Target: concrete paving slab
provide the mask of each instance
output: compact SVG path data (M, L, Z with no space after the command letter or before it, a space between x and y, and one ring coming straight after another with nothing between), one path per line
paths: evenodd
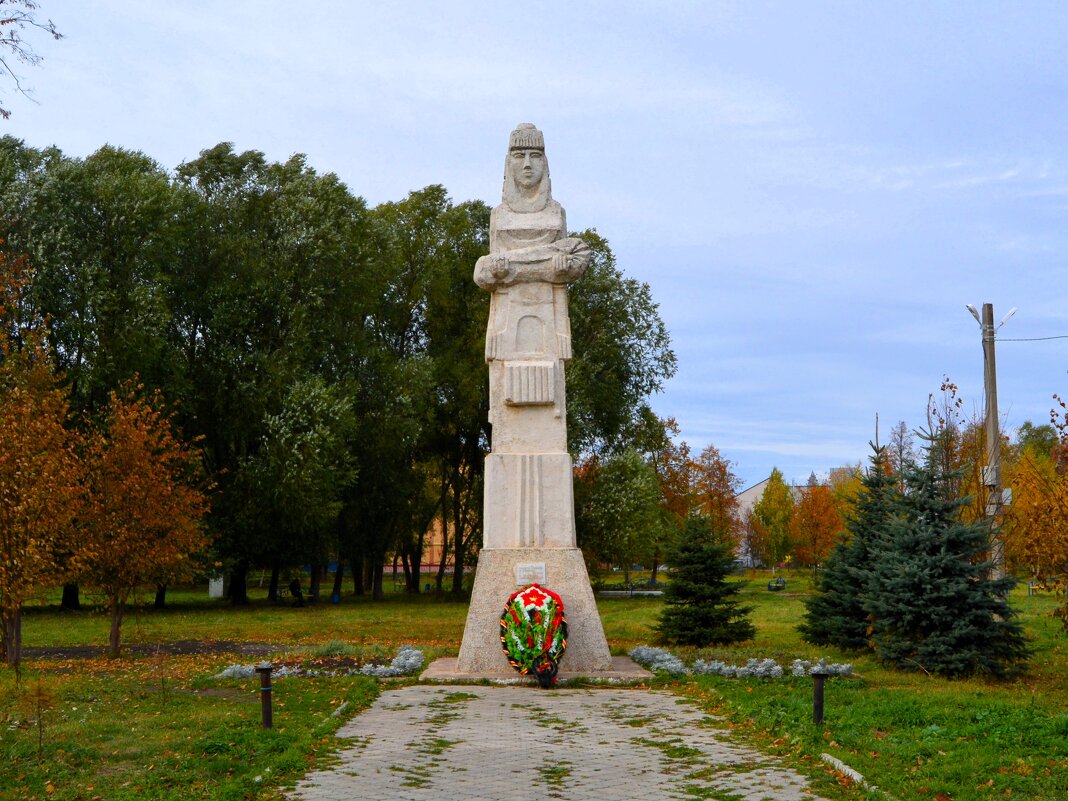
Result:
M528 687L418 685L386 690L371 707L344 725L337 734L348 742L335 766L307 775L289 797L306 801L347 801L358 798L416 801L523 801L538 797L571 801L631 801L702 798L760 801L825 801L811 791L806 778L759 751L735 742L721 719L706 714L691 702L663 690L609 688L544 690Z

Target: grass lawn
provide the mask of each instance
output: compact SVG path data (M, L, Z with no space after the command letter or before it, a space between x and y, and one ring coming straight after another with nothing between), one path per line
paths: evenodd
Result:
M656 681L726 717L739 736L759 744L815 777L816 791L830 798L868 798L858 787L840 786L818 758L823 751L835 755L899 800L962 801L1001 798L1058 801L1068 798L1068 642L1051 613L1055 603L1050 595L1027 597L1021 589L1013 599L1034 642L1036 653L1029 672L1011 681L950 680L886 670L868 656L816 649L800 641L794 629L808 585L806 576L791 577L786 592L767 592L767 574L756 574L743 592L759 631L754 641L730 648L674 651L688 662L699 656L739 664L751 657L773 657L786 667L796 657L854 662L857 677L828 681L824 724L812 725L812 682L808 679L751 680L704 677ZM374 700L377 683L364 677L275 679L275 729L261 730L255 680L211 679L227 664L256 661L223 644L206 653L183 656L146 655L108 661L101 656L29 660L18 685L11 670L0 668L0 799L269 799L336 750L335 727ZM342 602L299 609L270 605L261 596L246 610L207 600L203 588L169 593L170 609L131 612L123 627L123 643L146 645L192 640L272 645L276 658L312 660L344 643L346 652L360 659L390 657L402 643L421 646L428 659L457 653L467 604L392 594L382 603L347 597ZM63 613L44 605L28 611L23 628L24 644L31 648L104 647L109 619L102 611ZM653 641L651 630L663 602L656 598L600 598L599 606L613 653ZM341 716L330 715L347 701Z

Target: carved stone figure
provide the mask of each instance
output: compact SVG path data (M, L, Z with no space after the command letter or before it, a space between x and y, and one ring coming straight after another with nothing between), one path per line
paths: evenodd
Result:
M564 209L553 199L542 133L531 124L521 124L511 135L505 163L502 203L491 213L490 253L477 261L473 280L492 293L485 354L490 370L490 421L493 427L491 456L487 459L485 547L575 546L571 492L571 465L566 443L564 363L572 356L566 285L583 275L590 257L588 245L576 238L568 237Z
M485 354L489 366L492 449L485 462L483 540L467 624L458 662L461 673L482 673L508 667L500 648L496 622L502 602L520 585L535 580L560 593L568 607L570 634L564 670L604 671L612 664L580 550L576 547L571 460L567 450L564 364L572 357L566 286L584 273L591 257L587 244L568 235L563 207L553 199L542 132L525 122L512 131L505 163L502 203L491 213L490 253L476 262L473 280L491 295Z
M568 237L564 210L551 196L551 184L542 133L531 124L521 124L511 135L505 163L502 203L492 211L490 227L490 254L477 260L474 279L482 289L492 292L485 356L490 365L493 452L566 452L565 406L563 365L571 356L570 326L567 311L566 285L581 276L589 262L589 247L578 238ZM548 420L537 420L513 407L547 406Z

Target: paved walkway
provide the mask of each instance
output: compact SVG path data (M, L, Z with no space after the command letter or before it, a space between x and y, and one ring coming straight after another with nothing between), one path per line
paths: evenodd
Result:
M637 689L540 690L532 687L436 686L420 685L388 690L367 710L339 729L338 736L352 739L335 767L310 774L297 787L293 797L310 801L349 801L356 798L431 801L527 801L540 797L571 801L653 801L694 798L757 801L820 801L807 787L805 778L753 749L734 743L719 719L709 717L693 705L668 692Z

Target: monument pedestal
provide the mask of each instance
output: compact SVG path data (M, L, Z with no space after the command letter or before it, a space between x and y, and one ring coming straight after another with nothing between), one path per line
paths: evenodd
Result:
M509 595L527 584L537 582L559 594L563 600L568 628L567 648L560 662L560 669L569 673L592 675L613 669L613 664L581 551L577 548L484 548L480 551L469 610L456 669L463 674L494 674L514 672L502 650L499 632L499 620Z

